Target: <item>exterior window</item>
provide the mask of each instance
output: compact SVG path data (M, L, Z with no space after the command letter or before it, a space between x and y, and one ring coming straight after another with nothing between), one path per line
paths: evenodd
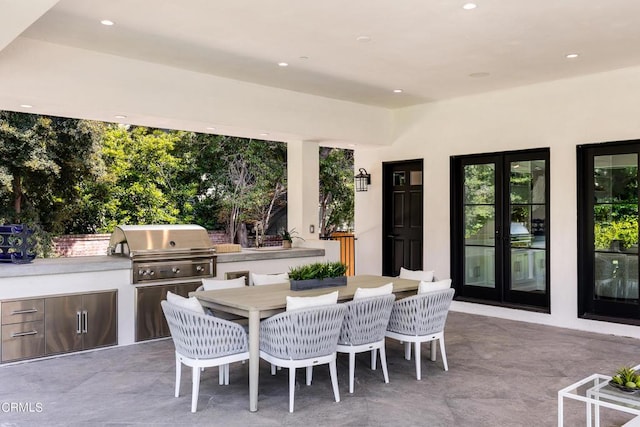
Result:
M588 145L578 147L579 233L579 269L578 273L579 295L579 316L626 323L640 323L638 283L638 162L640 151L640 141Z

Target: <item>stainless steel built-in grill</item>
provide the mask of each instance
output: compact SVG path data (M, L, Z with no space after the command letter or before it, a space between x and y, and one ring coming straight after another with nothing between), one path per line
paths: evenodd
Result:
M136 341L169 336L169 330L161 310L160 301L165 299L168 291L186 296L200 285L203 278L216 276L216 257L214 248L205 229L196 225L122 225L116 227L111 236L108 250L109 255L129 257L132 261L132 270L131 283L136 286Z
M212 277L215 273L215 251L205 229L196 225L122 225L116 227L111 236L108 250L110 255L128 256L132 261L132 284L200 277Z

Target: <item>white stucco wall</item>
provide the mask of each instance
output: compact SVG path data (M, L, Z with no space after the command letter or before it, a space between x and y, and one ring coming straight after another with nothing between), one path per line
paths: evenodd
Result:
M381 274L382 162L424 158L424 268L434 270L438 278L450 277L449 194L449 156L546 147L550 147L550 218L551 238L550 243L551 315L454 301L451 309L467 312L640 338L640 327L577 319L576 145L582 144L640 138L640 68L629 68L610 72L433 103L397 111L395 117L395 137L391 147L356 150L356 168L365 167L372 175L372 184L367 193L356 193L357 274Z

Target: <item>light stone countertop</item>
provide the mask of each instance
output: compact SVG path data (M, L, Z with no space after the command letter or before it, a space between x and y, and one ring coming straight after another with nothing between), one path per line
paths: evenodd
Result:
M59 258L36 258L30 263L23 264L5 263L0 263L0 278L62 274L130 269L131 261L127 258L118 257L103 255L105 256L94 256Z
M293 258L314 257L321 257L325 255L325 250L321 248L298 248L284 249L280 247L267 247L258 249L244 248L241 252L229 253L221 253L217 255L217 262L220 263L250 261Z
M101 271L124 270L132 268L130 258L103 255L105 256L72 257L66 258L37 258L30 263L22 264L0 263L0 279L5 278L29 276L64 274ZM217 254L217 263L221 263L279 259L325 256L325 250L316 248L303 248L281 249L262 248L260 249L245 249L241 252L235 253L225 253Z

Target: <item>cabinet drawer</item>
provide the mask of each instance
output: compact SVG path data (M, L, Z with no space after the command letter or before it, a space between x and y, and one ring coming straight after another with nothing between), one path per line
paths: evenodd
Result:
M26 299L17 301L3 302L1 307L2 317L2 325L15 324L15 323L39 321L44 319L44 299Z
M27 322L2 326L2 362L43 356L45 347L44 321Z

